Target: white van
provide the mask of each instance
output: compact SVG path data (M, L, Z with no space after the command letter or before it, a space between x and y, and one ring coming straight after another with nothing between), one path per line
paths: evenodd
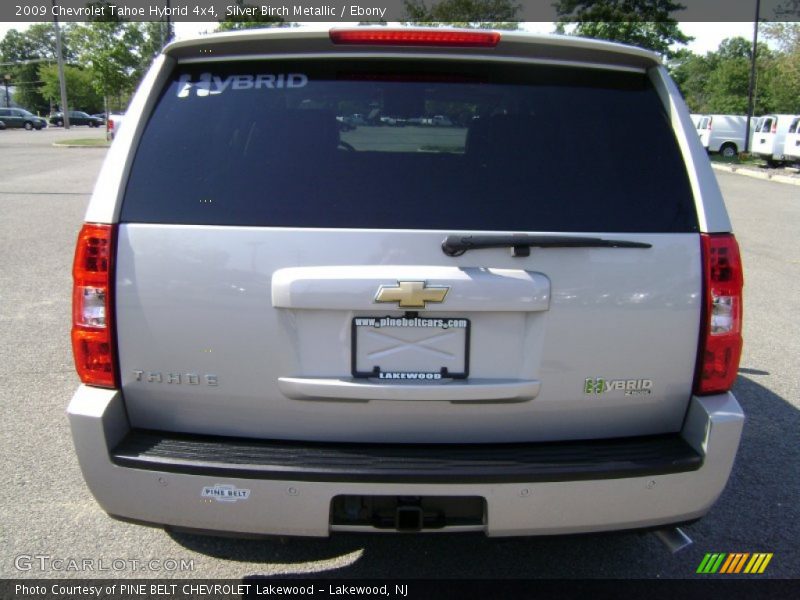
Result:
M718 153L727 158L732 158L745 149L745 137L747 126L747 117L743 115L700 115L696 125L703 146L710 152ZM754 127L755 119L751 119L751 127Z
M785 138L784 147L784 157L787 162L800 162L800 116L795 116L791 122Z
M790 126L796 116L784 114L782 115L766 115L759 118L751 143L751 153L766 160L771 165L776 165L785 162L784 150L785 140Z

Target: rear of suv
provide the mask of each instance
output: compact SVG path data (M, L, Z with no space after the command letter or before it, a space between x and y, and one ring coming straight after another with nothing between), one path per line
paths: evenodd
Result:
M134 99L101 173L75 250L72 348L82 382L68 409L76 451L86 481L101 506L113 516L183 528L268 534L325 536L334 531L482 531L489 535L539 535L664 526L703 517L723 490L734 462L745 417L731 391L741 353L742 275L739 253L715 178L678 91L653 53L604 42L481 31L358 28L354 30L245 32L174 43L157 59ZM637 123L637 136L618 135L631 122Z

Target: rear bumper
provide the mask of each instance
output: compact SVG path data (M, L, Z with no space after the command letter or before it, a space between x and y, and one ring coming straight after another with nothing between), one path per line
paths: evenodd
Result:
M697 519L708 511L727 483L739 442L745 416L732 394L693 399L681 436L663 436L627 441L491 447L439 451L418 447L402 456L402 447L340 445L278 444L140 432L130 428L119 392L80 386L68 408L74 442L85 480L100 505L110 514L124 518L184 528L276 535L326 536L333 530L349 528L331 525L331 505L336 496L479 497L485 500L485 514L479 529L492 536L562 534L653 527Z

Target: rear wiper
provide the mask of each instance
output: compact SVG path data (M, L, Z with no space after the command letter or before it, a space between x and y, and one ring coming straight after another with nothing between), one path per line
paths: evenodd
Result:
M442 251L449 256L460 256L469 250L485 248L508 247L512 248L512 256L519 257L526 257L530 255L530 247L553 248L652 248L651 244L631 241L571 236L547 236L511 235L499 234L497 235L476 235L472 236L454 235L448 235L442 243Z

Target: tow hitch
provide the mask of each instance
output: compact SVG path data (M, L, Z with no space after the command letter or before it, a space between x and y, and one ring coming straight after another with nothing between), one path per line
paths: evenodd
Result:
M422 507L418 505L399 505L396 510L395 517L395 528L399 531L422 531L425 521L425 516Z

